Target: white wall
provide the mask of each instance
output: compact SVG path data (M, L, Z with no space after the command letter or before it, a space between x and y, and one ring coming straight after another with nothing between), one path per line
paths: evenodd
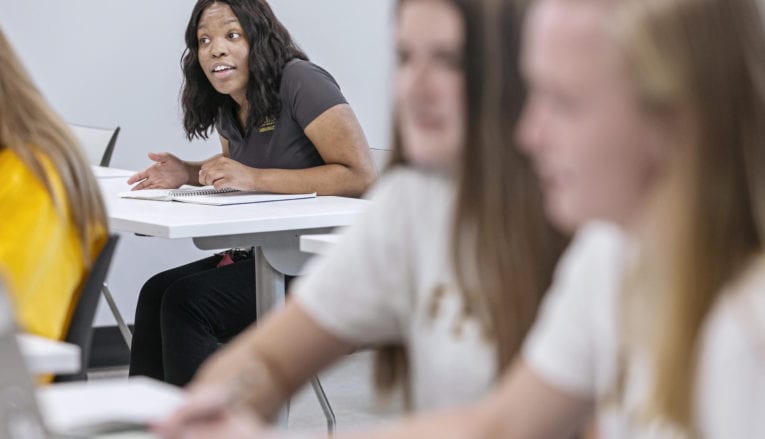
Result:
M178 99L182 80L180 65L184 31L194 0L0 0L0 26L13 45L32 76L53 107L69 122L108 127L119 125L122 129L111 166L137 170L147 165L147 151L169 151L188 159L202 159L220 151L217 140L187 142L183 135ZM334 75L354 109L373 148L389 148L390 76L392 68L391 33L391 0L271 0L272 7L311 59ZM123 236L113 267L109 282L126 317L132 321L138 288L153 273L205 255L193 248L192 242ZM111 325L113 321L102 308L96 321L100 325Z

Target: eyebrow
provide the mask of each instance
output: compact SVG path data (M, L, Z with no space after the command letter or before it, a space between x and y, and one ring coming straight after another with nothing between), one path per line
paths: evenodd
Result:
M225 25L232 23L238 23L238 19L234 18L232 18L222 23ZM208 26L202 25L201 25L196 29L200 30L205 28Z

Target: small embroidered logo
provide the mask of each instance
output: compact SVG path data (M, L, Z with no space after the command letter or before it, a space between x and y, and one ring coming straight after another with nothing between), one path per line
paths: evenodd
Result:
M267 132L275 130L276 124L276 122L274 118L270 117L265 120L263 124L259 127L258 132L261 133Z

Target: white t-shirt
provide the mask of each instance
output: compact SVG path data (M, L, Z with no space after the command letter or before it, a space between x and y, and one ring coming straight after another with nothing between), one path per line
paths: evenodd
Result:
M552 289L545 300L540 315L524 345L523 356L527 364L549 383L565 391L596 401L603 401L612 390L616 373L619 342L618 303L625 261L630 250L626 237L614 225L594 224L581 231L561 261ZM728 287L706 320L702 333L700 361L696 382L696 413L702 438L765 438L765 265L760 260ZM633 355L627 370L623 405L599 403L598 420L602 438L677 438L677 432L665 425L649 424L639 419L639 414L650 389L651 377L646 356Z
M468 319L461 323L462 297L456 286L452 260L451 239L456 188L450 177L412 169L398 169L386 175L372 191L370 209L345 234L329 255L312 261L306 276L296 282L293 294L302 308L321 326L339 338L362 345L401 343L406 347L409 356L411 389L414 409L429 409L455 405L479 399L491 386L496 376L496 350L483 336L477 321Z

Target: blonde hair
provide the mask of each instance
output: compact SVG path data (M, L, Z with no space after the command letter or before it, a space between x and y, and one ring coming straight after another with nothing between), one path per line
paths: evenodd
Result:
M545 217L541 191L531 166L513 142L515 127L522 110L526 90L519 71L520 32L525 2L518 0L442 0L458 9L465 23L464 67L466 88L466 136L458 167L457 194L452 235L452 258L464 305L463 316L476 318L497 353L497 371L505 369L517 353L535 318L538 307L552 279L553 270L567 240L555 230ZM386 390L403 382L407 393L407 359L403 348L398 346L382 350L378 356L376 371L378 389ZM396 130L392 164L405 164L400 137ZM415 0L400 0L400 5Z
M99 238L98 233L106 228L105 209L98 190L98 185L80 148L67 127L50 108L41 94L35 86L11 47L4 34L0 30L0 150L8 148L21 160L44 185L50 194L59 212L69 212L79 234L86 266L91 265L92 246ZM60 199L53 189L51 178L44 170L43 160L47 160L56 170L64 188L66 199Z
M671 124L673 147L669 154L668 168L661 178L652 201L640 255L633 272L625 280L625 300L623 308L630 325L640 328L638 333L646 338L654 378L645 409L645 415L673 424L691 435L695 435L694 388L703 324L725 287L733 281L762 250L765 214L765 27L757 0L619 0L616 10L616 19L612 24L638 89L640 102L646 109ZM641 299L647 304L653 319L637 315L641 308L633 305ZM650 320L659 324L649 329Z

